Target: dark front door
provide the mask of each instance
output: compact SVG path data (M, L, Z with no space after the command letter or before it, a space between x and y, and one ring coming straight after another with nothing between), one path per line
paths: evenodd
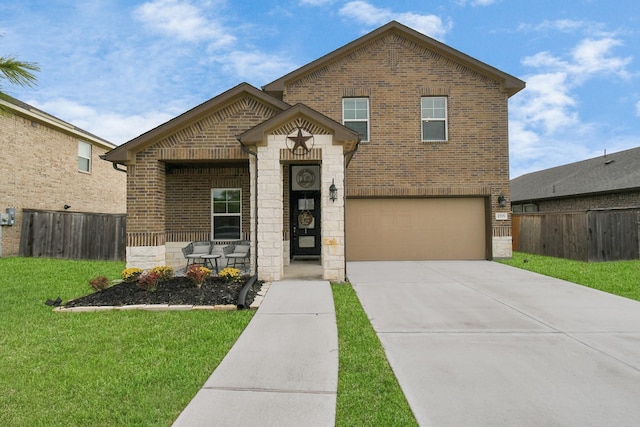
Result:
M292 183L290 196L291 240L291 258L300 257L318 257L321 252L321 237L320 228L321 221L320 196L319 185L319 166L312 165L308 166L293 166L291 170Z

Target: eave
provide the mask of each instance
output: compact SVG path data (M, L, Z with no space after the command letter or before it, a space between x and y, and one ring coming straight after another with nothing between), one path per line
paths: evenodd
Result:
M290 107L290 105L269 95L262 91L246 83L241 83L233 88L209 100L149 131L135 138L107 153L104 157L105 160L120 164L126 164L132 162L136 153L173 134L191 125L192 123L202 119L208 115L227 106L248 95L258 99L267 104L272 106L277 109L284 110Z
M300 117L305 119L331 132L334 139L334 143L342 143L345 155L356 150L360 139L359 135L354 131L303 104L298 103L288 109L241 134L236 138L245 146L253 146L265 143L267 135L272 131L293 120Z

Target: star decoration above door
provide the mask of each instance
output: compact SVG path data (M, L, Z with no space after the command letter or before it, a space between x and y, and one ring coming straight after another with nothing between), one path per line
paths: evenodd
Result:
M290 151L294 154L299 155L303 155L308 153L313 147L313 135L308 132L299 126L296 133L296 130L287 136L287 145Z

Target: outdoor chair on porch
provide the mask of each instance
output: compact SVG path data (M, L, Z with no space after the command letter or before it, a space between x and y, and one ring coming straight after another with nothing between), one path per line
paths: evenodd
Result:
M196 241L189 243L186 247L182 248L182 252L187 260L186 268L187 270L190 264L195 264L200 263L205 265L206 259L204 256L210 255L213 248L213 242L209 241Z
M250 243L247 241L239 241L237 243L225 246L223 249L224 254L227 261L227 266L229 266L231 261L234 268L239 262L244 267L249 259L250 253Z

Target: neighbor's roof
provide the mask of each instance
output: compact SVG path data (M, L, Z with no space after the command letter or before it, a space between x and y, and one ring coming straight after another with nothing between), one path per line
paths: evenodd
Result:
M640 147L635 148L553 168L523 175L511 181L511 198L513 203L575 196L591 194L618 192L640 189Z
M525 88L525 82L517 78L465 54L421 33L395 21L391 21L387 24L344 46L264 86L263 90L276 96L281 96L285 86L289 83L314 72L339 58L348 55L368 43L388 33L394 32L421 45L426 46L428 49L480 73L500 83L509 97Z
M104 139L60 119L34 107L24 102L3 93L0 99L0 104L11 110L16 114L37 122L53 127L64 133L70 134L81 139L101 146L108 149L113 149L116 145Z

